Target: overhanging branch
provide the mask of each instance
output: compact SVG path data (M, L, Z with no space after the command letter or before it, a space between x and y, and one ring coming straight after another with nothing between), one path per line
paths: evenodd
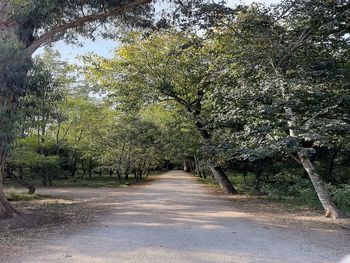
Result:
M31 55L39 48L43 45L52 42L55 37L59 34L64 32L70 29L81 27L88 23L100 20L106 19L106 18L120 15L124 13L128 10L132 9L144 4L150 3L153 0L136 0L131 3L121 6L108 12L85 16L71 22L55 27L41 35L40 37L33 41L33 43L27 48L27 52Z

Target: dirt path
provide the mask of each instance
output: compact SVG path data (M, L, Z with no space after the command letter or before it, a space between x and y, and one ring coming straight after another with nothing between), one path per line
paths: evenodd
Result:
M350 252L349 232L344 230L344 235L339 235L339 232L314 230L307 231L296 228L292 229L273 225L253 218L251 214L245 213L232 201L221 198L214 192L208 191L207 187L196 182L194 178L182 172L175 171L163 175L149 184L123 189L74 189L38 190L43 194L49 194L61 197L87 200L106 205L111 213L93 226L68 236L53 237L49 240L37 241L27 248L25 254L16 256L7 262L80 262L88 263L109 262L133 262L137 263L148 262L154 263L223 262L336 262L344 255Z

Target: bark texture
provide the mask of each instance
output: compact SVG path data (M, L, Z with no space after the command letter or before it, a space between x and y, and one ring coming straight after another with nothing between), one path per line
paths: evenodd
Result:
M213 176L218 183L225 194L237 194L237 192L230 181L229 180L226 174L221 166L216 166L210 163L209 167L213 174ZM200 117L200 112L194 112L193 116L194 116L195 127L200 134L202 138L208 146L212 146L211 136L205 127Z
M299 151L298 154L301 163L303 167L307 173L313 185L319 199L322 205L325 210L325 217L340 218L342 217L342 215L335 205L331 200L330 194L328 190L325 186L323 180L322 182L321 176L317 173L313 164L308 155L305 154L304 151ZM297 127L297 123L294 112L289 106L285 108L286 115L288 119L288 123L290 136L294 137L298 137Z
M311 161L309 157L301 153L298 153L299 157L304 169L306 170L313 185L319 199L321 203L325 210L325 217L339 218L342 217L340 211L336 208L335 204L331 201L330 195L322 180L320 176L315 170L314 166Z
M213 174L215 179L219 184L221 188L225 194L237 194L237 192L229 180L221 166L216 166L210 165L209 167Z
M117 4L115 7L100 13L78 17L74 20L68 22L64 20L64 14L62 17L62 21L58 21L58 24L46 30L39 28L35 28L35 25L29 16L28 18L23 17L24 22L15 21L12 16L12 12L13 6L11 1L0 1L0 38L5 40L15 36L25 49L24 61L39 48L44 45L57 40L57 36L61 35L69 29L80 28L91 22L98 21L103 21L110 17L115 17L123 14L128 10L134 9L141 5L147 4L151 2L151 0L135 0ZM2 179L4 169L7 146L9 142L7 136L0 138L0 163L1 167L0 178L0 218L13 215L16 212L7 200L3 190ZM16 101L19 96L22 95L10 91L14 90L14 87L9 86L2 90L6 91L0 93L0 106L2 111L7 113L6 114L5 118L0 118L0 129L4 127L13 119L13 108L7 110L3 108L9 105L13 106L15 104L6 104L7 101ZM44 31L38 36L34 36L35 30ZM5 133L1 129L0 133ZM27 75L25 71L23 76Z
M7 199L1 185L0 196L0 218L4 218L11 217L17 214L17 212L10 203Z
M0 218L2 218L11 217L17 213L10 203L6 198L3 186L3 179L5 164L6 153L5 149L0 149Z

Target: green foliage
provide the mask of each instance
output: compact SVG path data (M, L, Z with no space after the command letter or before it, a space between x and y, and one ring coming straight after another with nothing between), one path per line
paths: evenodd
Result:
M30 58L26 56L22 45L17 41L15 37L11 35L7 39L3 39L0 35L0 121L0 142L2 144L11 139L13 135L9 132L13 130L15 109L16 103L15 97L26 93L26 71L30 68L31 64Z
M268 7L256 4L231 9L220 4L185 3L181 8L176 27L142 32L136 31L125 34L111 59L91 55L83 56L84 67L80 70L61 61L57 53L47 48L43 57L35 58L33 67L17 71L23 61L23 48L53 28L62 25L67 25L83 16L109 12L134 1L82 1L15 1L11 2L16 9L15 20L21 23L20 44L14 40L0 42L0 76L6 92L13 91L27 95L18 101L2 101L1 120L8 118L8 107L12 102L20 105L21 118L16 123L15 139L8 163L14 174L32 179L39 175L44 178L57 179L56 184L66 186L111 186L123 184L130 174L138 179L170 162L179 163L190 160L205 167L209 164L221 165L232 172L231 180L240 192L257 193L260 189L272 199L319 208L319 203L310 181L301 177L300 154L307 156L325 181L331 183L329 187L335 204L346 210L349 206L348 172L350 147L350 85L349 4L337 5L322 1L284 1L279 5ZM93 34L93 27L85 26L64 34L66 40L74 40L72 33ZM110 173L111 177L93 177L97 173ZM3 134L6 142L10 125ZM186 18L190 7L194 15ZM4 63L10 59L14 61L8 67ZM240 174L246 174L246 182ZM24 83L21 77L27 75Z
M330 186L331 190L332 197L333 201L337 204L339 208L345 211L350 211L350 185L348 184L346 185L334 186Z
M101 3L100 1L92 0L81 2L77 1L59 0L38 0L34 1L30 0L10 0L13 4L13 14L17 20L23 23L28 19L36 29L41 28L45 28L65 22L77 20L76 19L85 15L89 15L107 12L110 12L125 5L131 4L135 1L131 0L125 1L122 3L118 1L108 0Z
M38 199L40 199L40 197L36 194L31 194L20 192L13 191L6 193L7 199L10 201L15 201L13 202L20 201L30 201Z
M164 161L169 159L176 154L176 158L183 158L182 154L187 151L192 151L191 132L191 127L182 122L182 117L176 114L176 109L165 107L161 105L151 105L142 109L129 111L123 111L115 108L108 98L98 99L90 94L91 90L86 87L84 83L74 83L74 90L73 84L75 68L60 61L56 53L51 50L47 49L42 57L36 58L36 63L30 74L28 85L30 91L20 102L23 119L17 123L17 130L20 135L13 144L8 160L9 168L15 174L19 173L29 179L36 181L38 176L42 177L42 184L51 183L52 179L65 176L67 181L70 174L73 178L79 175L81 183L92 186L86 178L96 172L110 172L114 174L112 185L121 184L121 178L130 174L139 177L143 176L151 170L162 167ZM181 124L181 130L176 132ZM178 148L172 146L176 143ZM101 186L108 184L102 182ZM185 135L189 140L184 140Z
M303 180L299 179L295 181L287 181L282 179L280 180L265 184L263 187L263 191L265 191L269 197L275 200L279 200L287 202L291 201L295 205L301 206L305 205L313 208L320 208L320 204L318 200L317 196L309 180Z
M60 179L55 180L55 186L58 187L89 187L93 188L106 187L127 187L131 184L130 183L129 181L117 181L115 177L103 176L95 176L90 178L76 179L72 179L68 180Z
M318 200L315 190L314 190L310 181L305 179L295 179L292 181L287 181L282 178L280 180L269 183L265 183L262 190L273 200L278 200L290 205L299 207L306 206L312 208L321 208L321 205ZM337 206L344 211L350 211L349 194L349 185L344 185L336 186L328 185L328 187L332 196L332 199Z

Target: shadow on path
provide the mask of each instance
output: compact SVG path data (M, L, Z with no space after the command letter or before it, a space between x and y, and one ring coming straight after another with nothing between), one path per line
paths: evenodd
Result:
M52 237L52 239L37 242L25 256L14 258L12 262L134 262L140 263L145 262L178 263L194 262L335 262L348 252L350 245L343 242L333 233L325 233L297 231L270 225L255 221L250 214L241 212L231 201L220 198L214 193L208 190L206 186L199 184L191 175L178 171L173 171L156 178L151 184L134 186L126 189L114 189L110 188L96 189L77 188L73 189L39 189L39 193L53 195L59 197L72 198L96 203L107 207L109 212L106 216L100 218L100 223L68 237Z

